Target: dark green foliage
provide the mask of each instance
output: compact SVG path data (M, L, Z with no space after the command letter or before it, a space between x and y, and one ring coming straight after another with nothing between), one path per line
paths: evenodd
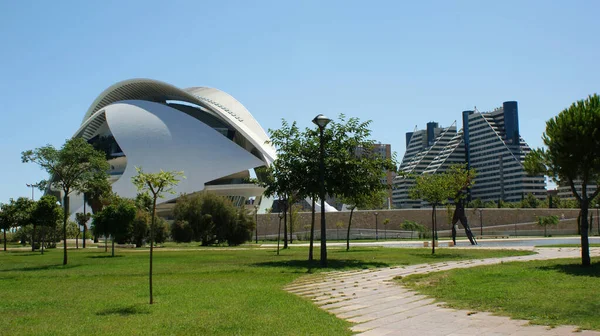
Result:
M174 241L178 243L184 243L191 242L193 238L194 232L191 226L187 221L183 220L177 220L172 223L171 228L171 236Z
M156 217L155 221L154 236L154 241L157 243L161 244L163 243L169 238L170 234L170 228L168 223L165 219L160 217Z
M538 216L538 225L544 227L544 235L546 238L547 234L547 227L551 225L557 225L559 224L559 220L558 216L554 215L549 215L551 216Z
M144 243L149 237L149 227L151 220L150 213L146 211L142 210L138 208L134 219L132 223L132 229L131 242L135 244L137 248L138 247L142 247Z
M114 256L114 241L121 244L130 242L132 236L134 219L135 219L137 210L133 201L114 196L113 203L105 207L99 212L94 214L93 219L93 230L96 235L105 235L105 237L112 236L113 240L113 246L112 253Z
M226 240L227 238L228 245L233 246L239 245L243 243L252 239L252 232L253 232L255 223L242 207L237 212L237 217L235 221L230 221L227 235Z
M186 239L187 228L182 223L187 222L193 232L192 239L195 241L200 241L204 246L216 243L222 243L226 242L230 245L238 245L250 239L255 225L246 213L241 214L227 198L208 192L202 192L189 195L184 195L178 199L174 209L174 215L177 223L172 227L176 232L172 231L172 235L177 242L180 239Z
M6 250L6 233L10 228L25 227L31 223L32 223L32 212L36 204L31 200L25 197L21 197L16 200L10 198L10 203L1 205L2 211L0 211L0 227L3 231L4 241L4 250ZM19 230L17 235L24 243L30 239L33 247L33 235L32 231Z
M67 224L67 220L70 213L68 196L73 191L85 192L86 188L86 183L92 180L100 181L108 179L108 173L109 165L105 157L104 153L96 150L82 138L73 138L66 141L64 145L58 150L51 145L47 145L33 150L29 150L22 152L22 163L34 162L51 175L51 181L42 181L37 184L43 187L48 186L56 190L62 191L63 199L63 238L66 242ZM67 265L67 245L65 242L63 252L63 264Z
M544 174L560 184L568 185L580 205L580 227L582 254L582 265L590 266L589 242L588 237L588 213L592 200L600 193L600 187L594 193L588 192L587 186L591 184L600 185L600 124L600 96L594 94L585 99L576 102L553 118L546 122L546 129L542 137L546 148L533 149L526 157L524 167L530 175L539 175ZM582 185L580 193L575 187L575 183Z

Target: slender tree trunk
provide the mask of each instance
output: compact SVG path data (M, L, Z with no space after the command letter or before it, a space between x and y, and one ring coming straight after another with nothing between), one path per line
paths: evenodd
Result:
M291 245L293 242L293 205L292 203L289 207L289 211L290 225L289 224L290 229L290 233L289 240Z
M79 247L78 241L80 233L78 231L78 234L76 236L76 249L80 248Z
M310 233L309 254L309 261L313 261L314 259L313 255L314 237L315 217L315 199L313 195L312 200L312 205L311 222Z
M351 210L350 216L349 218L349 222L348 226L346 244L347 242L346 250L349 251L350 247L350 243L349 245L350 240L351 224L352 222L353 212L355 208L356 207L352 207Z
M284 218L283 216L284 224L284 244L283 248L286 249L288 248L287 227L287 199L284 203Z
M112 239L111 248L111 256L113 257L115 256L114 252L115 248L115 240L113 235Z
M6 230L7 229L3 229L3 236L4 240L3 238L4 246L4 251L7 251ZM313 213L313 224L314 222L314 211ZM314 202L313 205L314 207Z
M63 249L64 253L63 261L63 265L67 265L67 260L68 262L67 255L67 222L69 214L69 199L68 194L69 190L64 190L65 196L64 194L63 201L63 233L64 245Z
M149 284L150 304L153 304L153 286L152 282L153 268L153 251L154 235L154 231L156 212L156 204L157 196L158 195L154 194L153 201L153 207L151 224L150 231L150 250L149 273Z
M435 254L435 239L437 227L436 229L436 207L434 203L432 213L432 254Z
M35 250L36 240L36 231L37 225L36 227L35 221L33 225L32 240L32 252L36 251Z
M105 232L104 241L105 239L105 252L108 252L108 247L107 243L108 239L108 234L109 233Z
M85 244L86 246L86 237L87 229L87 225L83 225L83 237L82 248L84 249L86 248Z
M581 221L581 243L582 265L586 267L591 266L591 261L589 251L588 226L588 212L589 200L585 199L582 199L581 204L581 217L580 215ZM585 195L584 193L581 194Z
M44 227L41 228L42 232L41 236L42 235L41 252L42 256L44 253L45 237L45 231Z
M82 248L85 249L86 247L86 241L85 243L86 237L86 224L84 224L83 227L83 233L82 244ZM86 215L86 198L84 193L84 198L83 211L84 217L87 218Z
M279 255L280 247L280 242L281 224L282 219L280 216L279 218L278 232L277 239L277 255Z

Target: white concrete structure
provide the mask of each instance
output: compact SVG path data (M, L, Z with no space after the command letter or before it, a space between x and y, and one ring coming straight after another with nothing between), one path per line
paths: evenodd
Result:
M276 156L274 148L266 143L269 137L244 106L231 96L217 89L202 87L180 89L166 83L147 79L133 79L117 83L105 90L91 105L74 137L81 137L108 152L113 191L121 196L132 198L138 193L130 179L137 173L135 167L142 167L145 172L172 171L183 171L186 178L175 189L175 195L168 195L159 202L164 203L174 199L182 193L191 193L207 189L229 197L238 205L242 205L250 198L255 198L260 205L259 212L271 206L271 202L261 202L263 189L246 181L254 168L271 165ZM83 205L82 197L71 194L71 208L74 213Z

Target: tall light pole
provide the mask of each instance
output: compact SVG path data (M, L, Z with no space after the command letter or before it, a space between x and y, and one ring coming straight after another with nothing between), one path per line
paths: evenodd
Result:
M479 209L480 219L480 237L484 236L483 235L483 229L482 214L483 210L481 209Z
M258 206L256 205L254 206L255 212L255 241L257 245L258 243L258 216L257 218L258 210Z
M599 217L600 213L600 204L596 204L596 218L598 218L598 235L600 235L600 215ZM594 224L593 222L592 225Z
M320 163L319 172L320 186L320 190L319 194L321 202L321 229L320 264L323 268L327 266L326 234L325 204L325 175L324 158L325 154L324 145L324 128L332 120L321 114L319 114L311 121L319 127L320 153L320 157L319 159Z
M374 213L375 217L375 223L376 225L375 224L376 234L376 242L378 239L378 212L376 212Z
M40 186L38 185L40 184L36 184L34 183L30 184L26 183L26 186L31 188L31 198L33 202L34 198L34 189Z

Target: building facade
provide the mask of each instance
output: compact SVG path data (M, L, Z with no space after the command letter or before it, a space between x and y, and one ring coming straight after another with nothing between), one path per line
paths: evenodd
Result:
M183 171L186 177L174 188L174 192L159 200L166 212L181 193L192 193L205 190L230 198L235 205L242 206L253 198L261 213L272 206L272 200L263 199L263 188L248 182L253 169L270 165L276 159L276 153L273 147L267 143L269 139L267 134L244 106L229 94L213 88L197 87L181 89L166 83L149 79L133 79L116 83L101 93L88 109L79 128L72 137L80 137L108 154L110 166L110 173L113 191L123 197L134 198L138 192L130 179L136 175L136 167L142 167L145 172L172 171ZM70 197L70 210L77 213L83 205L83 195L73 193Z
M437 123L428 123L427 129L407 133L407 150L399 170L413 175L445 172L452 164L464 164L476 170L475 183L468 198L497 202L501 200L507 202L517 202L530 193L539 198L544 198L546 194L544 176L528 176L523 167L525 155L531 150L520 135L518 119L518 106L516 101L508 101L492 112L466 111L462 112L462 129L457 132L455 126L436 131ZM394 182L394 205L399 208L417 208L425 205L422 201L409 199L409 190L414 185L410 177L397 177ZM418 138L415 144L412 139L416 134Z

